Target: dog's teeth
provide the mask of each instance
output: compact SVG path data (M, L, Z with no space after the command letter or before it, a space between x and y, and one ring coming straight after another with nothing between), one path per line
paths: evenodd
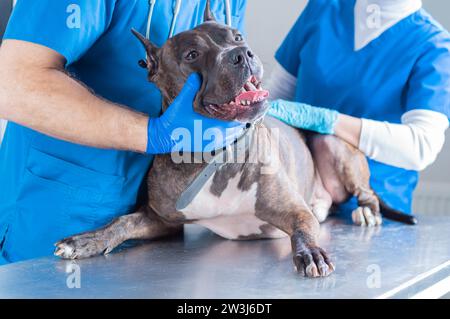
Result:
M248 91L254 91L256 90L256 86L251 82L247 82L244 87L246 87L244 88Z

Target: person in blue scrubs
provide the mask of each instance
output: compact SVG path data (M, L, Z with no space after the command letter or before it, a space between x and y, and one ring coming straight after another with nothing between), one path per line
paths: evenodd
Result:
M170 128L183 127L192 131L194 120L203 120L203 130L210 128L235 131L233 138L220 142L219 147L223 147L241 133L241 124L211 120L195 114L192 109L192 102L201 84L200 76L194 74L189 77L182 92L161 118L161 96L157 88L146 80L147 73L136 62L145 57L144 48L130 32L132 28L147 35L159 47L172 35L193 28L202 23L206 0L185 1L109 0L18 0L7 28L0 53L0 117L9 121L0 152L0 263L13 262L52 254L54 242L71 235L101 227L116 217L131 212L139 201L141 184L152 162L152 155L170 152L177 142L171 139ZM217 20L238 29L243 29L246 0L212 0L211 8ZM184 151L200 151L195 148Z
M270 114L293 126L325 134L334 134L361 150L368 156L371 174L371 185L379 196L391 207L411 214L413 193L418 181L418 172L433 163L443 146L450 115L450 34L424 10L420 0L311 0L276 53L277 65L273 73L270 87L273 100ZM351 201L341 209L352 211L356 202Z

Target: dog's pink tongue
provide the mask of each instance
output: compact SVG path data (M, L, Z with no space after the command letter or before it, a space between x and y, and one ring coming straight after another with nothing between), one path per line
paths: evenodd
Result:
M260 101L269 97L269 92L266 90L258 90L254 91L249 91L242 93L238 96L237 96L235 100L236 104L240 104L241 101L250 101L251 103L255 103Z

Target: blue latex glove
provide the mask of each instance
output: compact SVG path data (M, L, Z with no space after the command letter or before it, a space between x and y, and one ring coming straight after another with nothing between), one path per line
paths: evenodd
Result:
M147 154L166 154L179 151L190 152L210 152L214 150L220 149L231 144L244 133L246 125L238 122L230 122L208 118L194 112L193 105L196 95L202 84L202 80L198 74L192 73L188 78L183 88L178 96L163 114L158 118L150 118L148 125L148 137Z
M302 129L313 131L323 134L334 134L334 128L338 118L339 113L337 111L324 108L316 107L306 104L281 100L276 100L271 102L271 107L268 112L268 114L284 122L289 125Z

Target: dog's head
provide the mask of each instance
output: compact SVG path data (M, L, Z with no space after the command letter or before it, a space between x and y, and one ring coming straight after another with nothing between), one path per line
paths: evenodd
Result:
M262 89L261 82L263 75L263 67L259 58L252 52L239 31L218 23L211 12L208 0L204 17L205 22L192 30L181 33L168 40L160 49L139 33L133 30L133 32L145 47L147 54L147 61L140 61L141 66L147 68L149 81L154 83L161 91L164 100L163 111L167 108L181 90L188 76L194 72L199 73L202 77L203 83L194 103L194 110L198 113L208 117L224 120L234 120L242 122L250 122L265 112L267 107L265 100L268 96L268 92Z

